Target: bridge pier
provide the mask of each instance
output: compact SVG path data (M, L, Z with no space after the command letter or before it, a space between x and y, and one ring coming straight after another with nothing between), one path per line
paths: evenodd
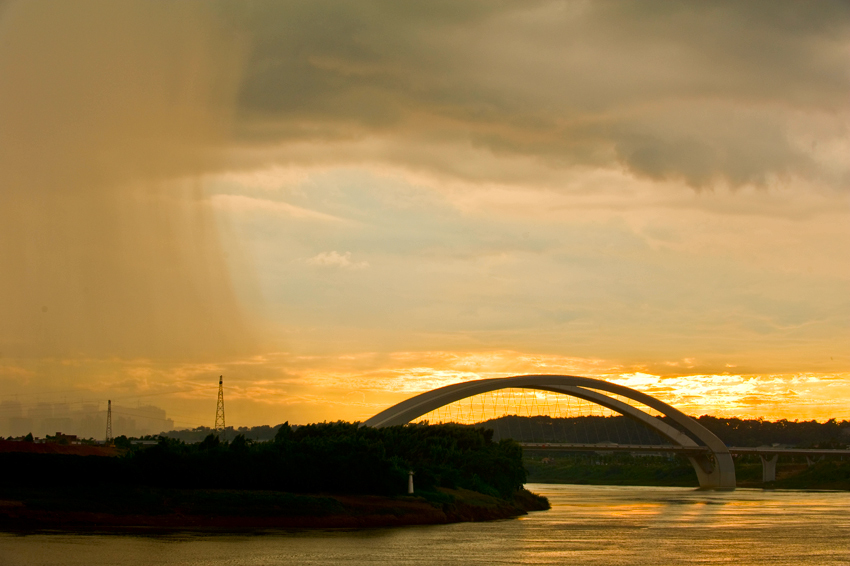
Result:
M697 474L700 489L723 489L734 490L736 486L735 468L733 458L728 452L722 453L715 452L710 454L694 456L688 457Z
M771 455L759 455L760 458L763 465L763 482L771 482L776 480L776 464L778 460L778 454Z
M817 456L808 456L807 454L806 459L808 467L814 466L815 464L824 458L824 456L823 455Z

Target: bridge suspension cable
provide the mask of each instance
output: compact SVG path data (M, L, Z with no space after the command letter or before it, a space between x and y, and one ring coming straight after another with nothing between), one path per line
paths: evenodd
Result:
M416 423L451 423L484 426L495 429L494 439L511 438L523 442L577 443L586 444L611 443L637 445L661 445L669 443L654 431L610 409L589 401L557 393L516 388L509 388L471 396L440 407L412 421Z
M619 436L624 429L627 437L630 431L619 426L623 421L611 416L615 413L636 421L670 443L686 450L702 487L729 489L735 488L735 469L729 449L718 437L696 421L675 408L647 394L613 383L586 377L558 375L526 375L516 377L483 379L450 385L417 395L383 411L364 422L363 426L381 427L415 422L420 419L437 422L457 422L468 425L476 422L476 407L482 407L482 417L487 411L487 393L497 400L491 406L503 405L505 416L493 420L507 422L509 434L516 438L511 416L522 434L534 435L532 423L536 424L540 435L555 429L550 416L546 415L548 421L542 422L541 406L551 407L548 394L566 395L573 398L570 402L578 405L580 418L568 417L573 423L583 423L582 431L588 439L591 434L598 440L602 434ZM556 413L561 410L561 402L556 399L554 405ZM476 402L477 395L485 395L484 402ZM636 428L630 430L634 434L643 434ZM529 399L527 403L520 403L520 397ZM516 419L522 414L533 418Z

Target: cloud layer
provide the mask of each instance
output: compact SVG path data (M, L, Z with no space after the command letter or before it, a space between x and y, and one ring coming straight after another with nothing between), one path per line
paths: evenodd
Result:
M764 184L790 175L847 187L849 169L840 152L848 149L848 93L847 50L850 39L850 9L842 2L807 4L790 2L693 4L656 2L628 5L616 2L529 2L433 3L420 7L380 1L351 4L327 2L254 3L237 18L253 41L240 94L240 132L244 140L259 144L312 140L331 141L389 137L402 145L382 158L470 177L494 179L490 170L468 170L438 149L429 161L420 156L423 149L469 145L495 154L532 156L547 166L622 166L634 174L654 179L682 179L692 186Z
M403 3L389 0L284 2L0 3L0 375L6 389L74 386L97 392L172 381L230 372L247 420L267 400L299 410L293 421L364 417L346 405L366 394L362 412L423 386L541 366L605 376L652 388L678 378L675 401L703 410L685 391L694 386L719 409L750 410L743 400L796 399L797 416L825 413L793 395L807 395L831 411L828 391L846 391L850 329L850 208L850 6L845 2L557 2L540 0ZM191 405L186 392L173 399Z

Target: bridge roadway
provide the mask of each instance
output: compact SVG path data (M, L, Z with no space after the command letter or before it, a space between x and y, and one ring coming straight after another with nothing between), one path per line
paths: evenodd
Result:
M711 453L711 449L706 446L656 445L632 445L608 443L590 444L551 443L537 443L519 442L520 446L525 450L610 452L667 453L675 453L688 456L707 455ZM776 464L779 456L805 456L811 466L815 457L832 456L850 456L850 450L844 449L807 449L772 447L728 447L729 453L734 456L750 454L759 456L763 465L763 482L776 481Z

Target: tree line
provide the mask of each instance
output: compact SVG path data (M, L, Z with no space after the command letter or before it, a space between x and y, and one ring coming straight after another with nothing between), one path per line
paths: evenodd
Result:
M126 455L116 458L77 457L47 454L0 454L0 465L8 472L6 480L28 485L43 485L47 483L151 486L160 488L272 490L299 493L336 493L394 495L406 493L409 472L414 471L417 490L433 490L438 487L463 488L509 499L526 481L521 448L512 440L493 441L493 431L455 425L422 426L408 425L378 429L360 426L356 423L336 422L293 427L285 423L279 427L273 441L255 442L240 434L228 442L211 433L200 443L191 444L162 436L155 446L143 447L125 443Z
M654 431L624 416L586 416L563 418L544 416L522 416L512 415L489 420L472 426L494 430L494 439L510 438L519 442L594 444L604 442L613 442L619 444L670 444ZM833 419L820 423L816 421L801 421L728 418L705 415L695 419L729 446L751 447L778 444L802 448L843 448L850 444L850 421L840 421ZM663 417L670 425L676 424Z

